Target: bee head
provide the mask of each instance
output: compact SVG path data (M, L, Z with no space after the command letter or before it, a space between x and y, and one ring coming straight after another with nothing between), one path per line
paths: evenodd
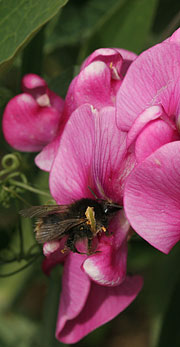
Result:
M107 201L103 201L102 203L104 214L107 216L109 216L117 212L122 208L121 206L115 203L114 203Z

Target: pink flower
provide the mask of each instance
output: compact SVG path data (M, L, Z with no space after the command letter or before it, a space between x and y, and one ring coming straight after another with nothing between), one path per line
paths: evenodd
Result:
M27 74L22 80L22 87L23 93L16 96L9 101L5 109L3 117L3 131L6 141L17 150L30 152L33 151L39 151L54 139L58 131L62 116L64 101L48 88L46 83L40 76L33 74Z
M66 96L63 116L66 122L68 120L72 112L81 105L88 103L92 105L99 110L105 106L114 105L117 92L128 69L132 61L136 58L136 54L122 49L115 49L105 48L103 49L99 49L93 52L85 61L82 65L80 73L74 78L70 85ZM60 128L59 134L50 144L45 147L41 153L37 155L35 162L36 161L37 166L46 171L50 170L53 161L56 154L62 132L62 128Z
M179 217L180 191L180 182L179 178L180 172L179 160L180 132L180 42L180 28L172 36L165 41L149 49L141 54L132 64L127 73L123 83L117 95L117 122L119 127L123 130L128 132L127 139L127 146L130 152L134 152L138 166L136 168L129 177L125 188L124 199L124 206L127 217L135 231L152 245L167 254L173 246L180 240L180 221Z
M64 240L44 244L44 250L46 257L44 264L44 271L49 272L52 266L59 262L64 262L63 283L57 324L56 335L59 340L66 343L74 343L99 326L109 321L127 307L136 297L142 286L142 278L138 276L126 276L127 244L129 225L122 210L112 217L108 229L109 235L100 232L96 238L96 252L91 255L85 255L69 252L63 255L60 251L64 246ZM58 204L66 205L85 198L92 199L96 201L91 190L96 194L98 199L108 200L118 204L122 204L123 189L126 178L134 163L133 156L127 156L126 149L126 135L117 129L115 121L115 109L111 106L103 108L99 111L95 110L90 104L84 104L72 113L61 137L59 148L50 173L50 186L51 194Z
M25 75L22 81L22 89L24 93L17 96L10 100L6 107L3 117L3 131L6 141L13 147L21 151L41 151L35 158L36 165L43 170L50 171L52 163L56 154L64 127L71 114L76 108L85 103L89 103L98 109L108 105L114 105L116 94L129 67L132 61L136 58L136 54L122 49L114 49L106 48L97 50L88 57L82 65L80 73L74 78L69 87L65 102L48 88L46 82L40 77L33 74Z

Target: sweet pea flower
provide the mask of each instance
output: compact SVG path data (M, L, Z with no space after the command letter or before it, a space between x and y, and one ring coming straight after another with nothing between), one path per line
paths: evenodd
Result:
M91 254L80 254L69 251L61 252L64 248L64 240L52 241L44 245L44 253L46 257L43 267L47 274L56 263L64 262L62 286L56 332L57 339L66 343L75 343L96 328L112 319L126 308L136 297L142 286L142 278L138 276L126 276L127 240L129 229L129 224L121 208L112 218L108 227L108 235L103 232L98 234L96 251ZM98 199L108 200L120 205L122 204L123 189L126 178L134 163L133 155L127 157L126 148L126 135L117 129L115 121L115 109L111 105L98 111L88 104L84 104L75 110L68 121L61 137L59 148L50 173L50 191L57 204L68 205L84 198L95 199L93 191Z
M121 85L123 79L132 61L136 58L136 54L122 49L102 48L93 52L84 62L79 73L72 81L70 85L65 99L65 103L63 115L65 122L67 121L74 110L85 103L89 103L99 110L105 106L113 106L115 102L116 94ZM50 171L51 166L57 151L62 131L62 127L60 127L58 136L39 153L35 160L37 166L43 170Z
M170 38L144 52L133 62L128 71L121 87L117 95L117 123L118 127L127 132L127 146L130 152L135 154L137 165L135 169L130 175L127 181L124 193L124 206L126 215L135 231L152 245L164 253L168 253L171 249L180 239L180 223L179 214L180 192L180 179L179 181L180 169L179 163L180 157L180 82L180 29L178 29Z
M31 152L41 151L35 158L36 165L43 170L50 171L54 159L58 148L60 139L65 125L71 114L76 108L85 103L90 103L99 110L103 107L109 105L114 105L116 94L131 63L136 57L135 53L120 49L105 48L94 51L85 61L82 65L80 73L74 78L69 87L66 98L64 103L62 99L49 89L45 81L40 77L34 74L25 75L22 81L22 89L24 93L16 96L9 101L4 112L3 119L3 132L6 140L12 147L21 151L26 151Z
M37 75L33 74L26 74L22 80L22 87L23 93L12 98L8 103L5 109L3 117L3 131L6 141L13 147L18 150L28 152L40 151L44 146L53 141L58 131L62 117L64 101L52 91L48 87L44 79Z

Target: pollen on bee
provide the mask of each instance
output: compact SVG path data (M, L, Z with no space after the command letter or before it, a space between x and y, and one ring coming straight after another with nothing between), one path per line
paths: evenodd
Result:
M103 232L106 232L107 230L104 226L101 228Z
M38 220L35 224L36 224L36 226L34 230L36 234L38 232L43 223L43 221L42 220Z
M88 206L86 210L85 215L87 219L87 225L88 223L91 227L91 229L92 233L96 233L96 225L95 214L94 209L95 208L91 207Z
M65 246L62 250L61 248L61 253L64 254L68 251L68 248Z

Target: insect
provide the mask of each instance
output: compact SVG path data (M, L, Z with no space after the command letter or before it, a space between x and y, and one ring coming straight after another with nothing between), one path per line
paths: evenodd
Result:
M84 254L93 254L94 252L92 244L94 238L99 234L103 232L108 233L108 224L115 213L121 209L121 205L104 200L99 199L95 200L93 199L83 198L69 205L50 205L34 206L24 210L20 210L20 214L25 217L37 218L35 231L36 235L36 239L39 243L43 243L51 241L59 240L66 236L66 241L65 248L77 253L83 254L79 252L76 246L76 242L86 239L87 241L87 252Z

